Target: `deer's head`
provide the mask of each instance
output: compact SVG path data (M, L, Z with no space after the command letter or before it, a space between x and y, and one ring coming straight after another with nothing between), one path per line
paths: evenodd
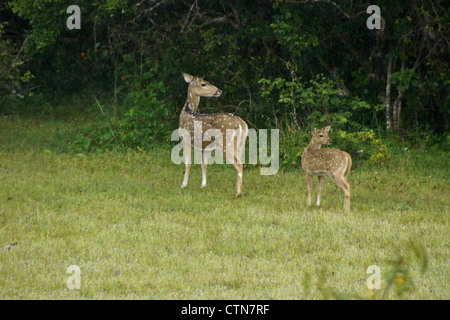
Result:
M201 78L192 76L183 72L183 76L186 82L189 83L189 93L196 96L201 97L219 97L222 93L222 91L213 85L202 79Z
M312 138L311 143L319 146L323 144L328 145L330 145L332 142L333 141L329 138L328 133L331 127L329 126L326 127L318 130L315 128L313 129L312 134Z

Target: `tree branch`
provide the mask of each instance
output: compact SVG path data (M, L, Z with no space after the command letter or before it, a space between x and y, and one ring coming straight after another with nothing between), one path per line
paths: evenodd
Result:
M319 2L331 4L333 6L346 17L346 18L351 19L355 18L360 15L366 13L366 11L364 10L359 12L355 14L350 14L343 10L342 7L333 1L329 0L285 0L286 3L307 4L305 3L319 3Z
M134 24L135 22L141 15L149 13L154 10L162 4L168 1L166 0L162 0L158 2L158 3L151 7L147 9L142 9L138 15L134 18L131 20L126 23L132 23ZM134 6L135 8L141 6L144 1L144 0L138 3Z

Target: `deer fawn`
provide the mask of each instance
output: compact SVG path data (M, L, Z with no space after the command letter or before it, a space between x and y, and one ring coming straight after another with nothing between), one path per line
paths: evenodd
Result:
M248 127L245 121L235 115L228 113L202 114L198 112L200 97L219 97L223 92L213 85L200 78L192 76L182 72L185 81L189 83L187 100L181 112L179 124L180 131L190 135L190 139L184 138L181 133L180 136L183 142L186 168L182 188L186 188L188 183L189 174L192 161L191 152L191 145L194 144L194 148L202 152L201 167L202 165L202 187L206 187L206 170L209 156L213 150L211 148L212 142L202 139L207 131L211 130L220 133L221 141L214 141L225 156L227 163L232 163L237 171L237 192L236 197L241 197L242 191L243 163L242 164L241 157L245 148L245 144L248 133ZM201 135L202 143L199 145L194 142L194 133L197 129ZM230 131L233 135L228 135ZM229 146L224 149L223 146Z
M332 141L327 134L330 129L330 125L320 130L313 128L311 142L303 152L301 161L303 170L305 171L307 177L308 189L307 205L311 206L311 193L313 185L313 176L318 176L317 197L316 205L320 206L320 197L322 180L325 175L331 177L338 186L343 189L345 195L344 202L344 209L350 210L350 185L347 181L346 178L350 171L351 170L352 162L351 156L346 152L331 148L321 149L322 144L330 145Z

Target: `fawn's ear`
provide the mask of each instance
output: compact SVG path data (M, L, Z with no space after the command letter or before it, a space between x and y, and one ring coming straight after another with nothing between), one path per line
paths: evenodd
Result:
M186 73L182 72L182 74L186 82L189 83L192 81L193 78L194 77Z
M328 126L324 128L324 131L328 133L331 127L332 126Z
M315 127L312 131L312 136L313 136L317 133L317 129Z

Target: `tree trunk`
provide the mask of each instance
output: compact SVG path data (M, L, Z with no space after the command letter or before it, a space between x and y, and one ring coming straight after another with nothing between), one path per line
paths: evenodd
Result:
M405 92L406 92L406 88L404 88L399 91L398 95L393 104L393 108L392 113L393 111L392 118L392 129L396 131L399 129L400 125L400 120L401 108L402 98Z
M387 70L386 90L385 101L386 121L386 131L389 131L388 132L392 130L392 125L391 114L392 110L391 103L391 93L392 81L391 77L392 73L392 68L393 58L390 56L389 58Z
M403 88L399 91L397 88L398 94L393 104L392 109L392 128L394 131L398 131L400 126L400 117L402 100L401 100L406 90L407 89ZM403 72L405 68L405 64L403 60L401 70Z

